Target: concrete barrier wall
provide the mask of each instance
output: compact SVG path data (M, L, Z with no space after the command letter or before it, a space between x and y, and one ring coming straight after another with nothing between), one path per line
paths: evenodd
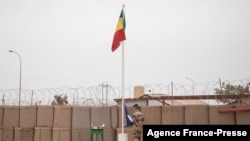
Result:
M162 108L162 124L180 125L183 125L184 123L184 106L165 106L163 107Z
M58 128L71 128L71 122L72 112L71 114L72 110L72 107L70 106L55 106L54 109L54 114L53 127Z
M116 141L119 133L121 133L121 120L122 110L120 106L102 107L91 107L69 106L24 106L20 107L14 106L10 106L6 107L0 107L0 119L2 119L2 125L0 127L0 141L73 141L90 140L90 125L92 121L97 125L101 122L105 122L104 135L105 140ZM141 107L145 120L144 124L155 124L188 125L192 124L213 125L250 125L250 110L243 110L237 111L232 109L237 108L245 108L249 109L250 105L184 105L180 106L149 106L151 107L143 106ZM128 133L130 139L132 136L132 127L125 127L125 133ZM131 105L128 109L130 114L133 113ZM232 111L222 112L223 109L230 109ZM124 126L126 121L124 117Z
M2 105L0 108L0 127L4 126L3 125L3 119L4 107Z
M54 113L54 107L52 106L37 106L37 127L53 127Z
M52 141L71 141L71 133L69 128L52 128Z
M84 140L89 141L90 137L90 129L88 128L83 128L81 129L73 129L71 130L71 134L72 138L71 141L86 141Z
M233 108L233 106L231 105L217 105L215 106L210 106L209 109L209 114L208 112L209 118L209 124L214 125L231 125L236 124L235 121L236 120L234 115L236 114L233 112L223 113L219 112L220 109Z
M14 141L33 141L34 137L34 132L33 128L29 128L15 127L14 130Z
M111 128L111 111L110 107L91 107L91 123L93 122L95 126L100 126L98 125L102 122L105 123L105 127L107 128Z
M34 141L51 141L52 139L52 129L49 127L35 127L34 130Z
M14 131L13 127L3 127L2 130L2 140L5 141L14 141Z
M19 125L19 107L17 106L12 106L8 107L4 107L3 122L3 127L18 127Z
M250 125L250 111L249 111L245 110L247 111L242 111L234 113L236 114L236 124L239 125ZM248 106L246 105L241 105L243 106L236 105L235 108L250 108L249 104Z
M141 107L141 111L143 114L145 118L144 119L144 124L161 124L162 122L162 106L158 106L148 107L144 106L146 107Z
M111 108L111 128L115 129L118 128L119 123L118 108L117 106L113 106L109 108Z
M184 112L185 110L184 114L184 118L185 120L184 122L187 126L188 124L191 125L207 125L208 123L208 105L202 105L198 106L194 105L187 105L186 107L185 105Z
M90 121L91 117L90 112L90 107L85 107L75 106L73 107L72 108L72 129L76 129L80 130L81 129L88 128L90 125Z
M26 107L21 107L20 110L20 127L27 128L31 128L36 126L37 120L36 122L37 118L37 110L36 106L24 106Z

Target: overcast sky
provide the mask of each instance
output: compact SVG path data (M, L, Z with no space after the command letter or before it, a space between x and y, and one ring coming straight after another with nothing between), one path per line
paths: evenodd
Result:
M121 46L114 52L110 51L116 25L123 4L125 4L126 28L126 36L124 56L125 60L124 67L125 86L163 83L168 85L171 81L186 84L192 84L186 77L190 78L196 83L223 80L221 81L250 80L250 0L245 0L35 0L0 0L0 89L19 88L19 59L17 55L8 51L13 50L20 54L22 61L22 88L29 89L39 89L66 86L73 87L92 86L104 82L116 86L122 86L122 50Z

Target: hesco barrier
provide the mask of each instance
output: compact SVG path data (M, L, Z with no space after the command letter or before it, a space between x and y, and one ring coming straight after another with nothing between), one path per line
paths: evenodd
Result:
M104 139L107 141L117 141L117 136L121 131L122 110L120 106L100 107L65 106L49 106L51 105L43 106L21 106L20 108L17 106L0 106L0 141L75 141L90 140L90 128L91 124L98 126L102 121L105 125L104 130ZM157 125L232 125L250 125L250 105L184 105L182 106L142 106L141 109L144 115L145 119L144 125L150 125L152 124ZM124 129L130 139L132 137L132 130L131 126ZM132 114L132 107L128 107L130 114Z

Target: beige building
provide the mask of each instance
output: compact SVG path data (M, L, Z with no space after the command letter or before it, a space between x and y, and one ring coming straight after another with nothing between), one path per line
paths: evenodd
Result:
M207 103L201 100L193 99L174 100L172 99L163 99L160 97L168 96L170 95L164 94L144 94L144 87L142 86L135 86L134 89L134 98L128 98L124 99L124 101L126 104L126 105L130 107L136 103L140 105L141 106L162 106L179 105L208 105ZM119 106L121 102L121 99L115 99L116 103L117 102Z

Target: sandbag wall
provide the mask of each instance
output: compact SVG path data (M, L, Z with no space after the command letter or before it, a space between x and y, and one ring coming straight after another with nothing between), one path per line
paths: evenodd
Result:
M250 110L242 111L220 112L221 109L245 108L250 108L250 105L184 105L182 106L164 106L160 107L156 106L156 107L161 108L161 124L188 125L241 125L249 125L250 123ZM151 122L153 117L156 120L160 120L159 116L158 118L157 110L153 109L145 115L145 121L147 121L147 118L150 117L149 119ZM154 116L150 115L151 112ZM144 123L147 124L147 122ZM143 107L142 110L143 112Z
M101 122L105 123L104 136L104 140L116 141L119 133L121 133L122 123L121 125L122 117L122 110L120 106L100 107L65 106L37 106L21 106L20 108L17 106L0 106L0 141L75 141L90 140L90 127L92 123L97 126ZM145 120L144 124L165 124L184 125L193 124L212 125L231 124L236 125L245 124L250 125L250 111L220 112L220 109L233 108L239 108L243 107L250 108L250 105L183 105L181 106L142 106L140 110L144 113ZM126 127L125 131L128 135L129 139L132 139L132 127ZM132 114L132 107L128 107L130 114ZM124 116L124 126L126 121Z
M116 134L116 130L118 126L118 106L106 107L93 107L71 106L37 106L21 106L20 108L17 106L4 106L0 107L0 141L75 141L90 140L90 127L92 122L97 126L102 122L105 124L104 137L105 140L115 141Z
M220 112L220 109L235 108L243 107L250 108L250 105L235 105L237 106L231 105L179 105L177 106L143 106L142 105L141 110L144 114L145 120L144 124L147 125L151 124L170 125L224 125L232 125L230 124L237 125L250 125L250 111L246 111L226 112L227 113ZM131 141L132 137L132 133L133 129L130 127L124 128L124 132L128 134L128 137ZM122 109L120 108L118 109L119 115L118 119L121 121L122 118ZM119 122L119 126L117 129L117 134L122 132L121 131L121 122L120 122ZM132 107L128 107L129 112L132 114Z

